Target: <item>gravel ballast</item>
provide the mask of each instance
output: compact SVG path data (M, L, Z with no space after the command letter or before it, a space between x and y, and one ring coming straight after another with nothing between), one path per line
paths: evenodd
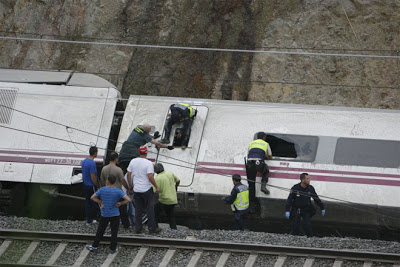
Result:
M258 232L243 231L245 232L221 230L193 230L178 226L178 230L172 230L167 227L156 237L184 239L191 239L215 241L220 241L259 244L281 245L286 246L312 247L338 249L342 249L364 251L371 251L391 253L400 253L400 242L374 240L351 238L327 237L319 238L320 237L307 238L303 236L294 236L287 234L278 234ZM22 217L0 216L0 228L7 229L14 229L34 231L66 232L92 234L94 235L97 229L98 224L86 225L85 221L55 220L40 220ZM120 226L119 235L132 236L137 236L132 228L125 229ZM108 228L105 234L110 234L110 229ZM143 235L147 235L148 231L143 231Z

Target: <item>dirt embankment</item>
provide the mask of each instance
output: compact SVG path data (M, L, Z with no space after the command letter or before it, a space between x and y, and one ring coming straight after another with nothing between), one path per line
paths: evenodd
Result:
M141 1L125 0L50 0L2 0L0 4L0 29L2 36L10 36L158 45L259 50L263 49L271 51L400 56L400 1L362 0L270 0L266 1L236 0L206 0L202 1L184 0ZM73 69L79 71L99 73L120 88L124 96L131 94L161 95L274 102L400 109L400 59L390 58L346 57L252 53L242 53L173 49L139 48L85 44L69 44L0 40L0 68L54 69ZM8 32L20 32L15 35Z

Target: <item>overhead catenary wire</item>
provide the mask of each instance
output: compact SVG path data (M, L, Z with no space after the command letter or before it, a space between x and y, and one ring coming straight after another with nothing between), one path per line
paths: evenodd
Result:
M185 161L171 157L163 155L161 156L171 159L191 165L195 167L190 167L181 165L174 163L158 160L158 162L162 162L168 164L185 168L194 169L198 167L205 169L210 173L228 177L232 177L229 174L203 166L202 165ZM334 200L338 203L349 207L355 209L365 212L393 219L400 221L400 219L394 217L371 211L360 208L354 207L362 204L349 201L331 197L321 195L318 197L325 199ZM106 137L102 137L98 135L90 133L89 132L72 127L50 120L34 115L8 107L7 107L17 112L21 112L26 115L30 116L34 116L35 118L42 119L48 122L56 124L65 127L68 131L68 129L72 129L98 137L109 141L113 141L117 143L121 143L114 140L110 139ZM32 132L5 126L0 125L1 127L26 133L36 135L43 137L54 139L59 141L70 142L74 144L77 144L85 146L90 147L91 145L81 143L70 140L54 137L48 135L40 134ZM292 189L271 185L267 185L281 190L290 192ZM386 210L397 213L399 212L388 209L382 208ZM106 148L98 148L107 151L112 151ZM150 153L159 154L152 152L150 151ZM300 194L304 194L301 191ZM247 180L246 178L242 180ZM258 181L254 183L259 183ZM308 193L304 195L309 195Z
M310 47L304 47L298 46L294 47L286 46L275 46L255 46L254 49L267 49L290 50L301 50L324 51L343 51L366 52L374 52L393 53L400 54L400 47L398 50L392 49L370 49L348 48L332 48ZM114 41L123 42L130 41L131 38L135 38L135 36L125 36L122 38L94 37L90 36L62 35L45 33L41 33L18 31L0 31L0 33L4 34L25 35L31 35L43 37L44 36L54 37L61 38L67 38L76 40L77 39L93 40L110 41ZM186 46L181 43L173 42L157 42L157 44ZM236 46L232 48L237 48Z
M321 86L332 87L353 88L386 89L396 90L400 90L400 87L390 86L368 85L359 85L341 84L319 83L313 83L290 81L279 81L257 80L234 79L210 78L199 78L195 75L184 75L177 77L168 77L160 75L143 75L133 74L129 76L135 77L146 78L162 78L180 80L191 79L195 78L199 80L206 81L223 81L245 83L277 84L291 85L306 86L311 86L316 87ZM104 75L117 76L126 76L126 73L116 73L94 72L84 72L73 70L69 70L75 73L84 74ZM36 69L22 69L21 70L40 71L61 72L56 70ZM84 98L93 98L104 99L99 97L89 97L71 96L66 97ZM43 94L27 93L20 93L18 94L25 95L41 95ZM12 70L15 68L1 68L4 69L8 69ZM200 74L203 76L208 76L208 74ZM128 99L120 99L123 100L130 100ZM67 96L59 96L61 97L65 97Z
M264 50L233 49L225 48L213 48L201 47L179 46L154 45L144 44L136 44L116 42L106 42L84 41L53 39L18 37L0 36L0 40L28 41L38 42L57 43L69 44L92 45L110 46L129 47L137 48L156 49L178 50L214 52L245 53L265 54L282 55L316 56L327 57L369 58L384 59L400 59L400 56L382 55L353 54L337 53L327 53L305 52L282 51Z

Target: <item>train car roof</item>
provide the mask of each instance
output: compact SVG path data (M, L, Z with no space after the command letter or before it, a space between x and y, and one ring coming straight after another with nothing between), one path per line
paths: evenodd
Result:
M0 69L0 82L24 83L43 84L49 84L71 86L89 87L112 88L116 88L113 84L102 78L98 76L92 74L84 73L78 73L69 70L51 71L22 70L11 69Z
M211 99L192 98L178 97L174 97L135 95L130 95L130 101L135 100L149 101L160 102L168 102L173 103L182 102L187 103L194 106L199 105L205 105L210 106L217 105L238 106L242 108L249 107L256 107L258 106L268 108L294 109L311 110L337 111L358 112L367 112L390 113L398 113L400 116L400 110L379 109L373 108L350 107L336 106L310 105L305 105L285 103L258 102L246 101L225 100Z

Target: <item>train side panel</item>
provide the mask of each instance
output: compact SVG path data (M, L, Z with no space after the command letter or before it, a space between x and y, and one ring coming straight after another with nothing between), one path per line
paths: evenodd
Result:
M80 163L88 154L89 145L98 145L99 151L97 161L102 163L106 153L106 149L116 104L119 94L115 88L99 88L53 85L17 83L0 83L0 90L15 90L15 99L13 103L8 103L14 110L9 115L9 123L1 123L5 127L0 128L0 180L4 181L38 183L61 184L67 184L76 183L82 180L78 177L71 178L74 170L80 168ZM63 125L58 125L51 122L56 122ZM87 133L76 130L83 130Z

